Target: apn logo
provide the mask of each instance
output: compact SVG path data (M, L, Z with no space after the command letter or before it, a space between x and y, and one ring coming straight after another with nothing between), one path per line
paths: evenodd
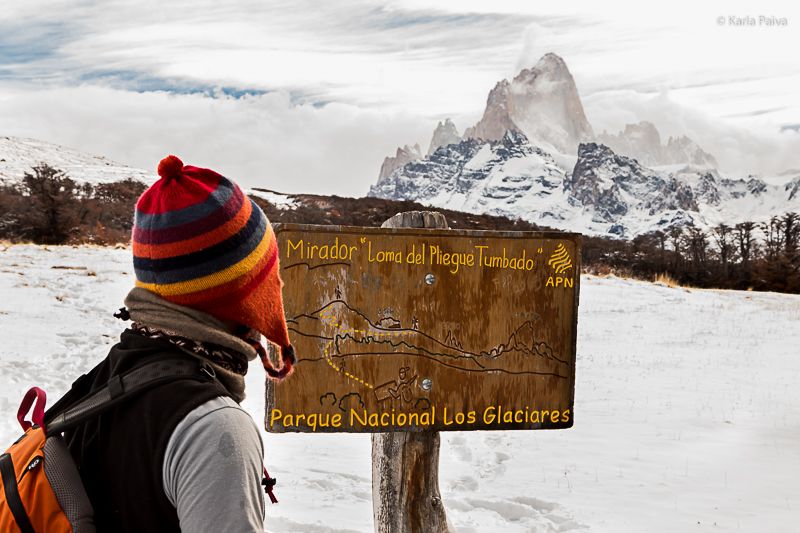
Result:
M569 254L563 243L559 243L548 262L549 266L554 270L557 276L549 276L546 283L546 287L573 287L574 280L570 278L562 276L565 272L573 267Z
M549 260L548 264L554 269L557 274L562 274L572 267L571 259L567 250L562 243L559 243Z

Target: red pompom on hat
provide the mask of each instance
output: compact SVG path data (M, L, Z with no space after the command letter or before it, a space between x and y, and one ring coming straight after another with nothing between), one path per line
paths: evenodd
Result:
M166 180L179 178L184 166L182 161L176 155L169 155L160 161L157 171L159 176Z
M274 368L264 348L258 340L246 339L252 343L270 377L281 379L291 373L296 359L289 337L284 314L276 237L266 215L234 182L209 169L185 165L177 156L169 155L158 164L159 180L146 190L137 201L132 238L136 284L173 303L202 310L220 319L232 321L254 329L280 348L283 366Z

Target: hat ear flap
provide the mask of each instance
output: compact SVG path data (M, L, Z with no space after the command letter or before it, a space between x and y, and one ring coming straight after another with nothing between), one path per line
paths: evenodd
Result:
M291 345L280 347L281 355L281 367L275 368L270 360L269 355L261 342L251 340L250 343L256 351L268 376L278 381L282 380L292 373L296 362L296 357L294 349Z

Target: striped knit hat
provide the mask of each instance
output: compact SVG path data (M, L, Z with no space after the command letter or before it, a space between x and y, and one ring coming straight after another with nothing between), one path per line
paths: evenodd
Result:
M277 244L274 232L264 213L236 184L211 170L183 164L177 157L171 155L159 162L158 171L160 179L143 193L137 202L132 236L136 285L153 292L171 302L201 310L219 319L233 321L256 330L281 348L283 363L281 369L274 369L260 341L251 339L269 375L280 379L289 374L295 361L284 316Z

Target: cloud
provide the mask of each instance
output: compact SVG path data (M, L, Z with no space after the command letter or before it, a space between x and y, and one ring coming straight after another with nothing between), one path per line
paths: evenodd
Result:
M317 102L342 102L360 106L431 115L459 111L464 101L453 94L472 94L495 79L498 65L504 72L517 50L521 33L534 16L488 13L455 13L426 8L408 9L393 3L344 0L335 3L298 0L220 2L208 0L174 1L159 6L157 10L142 9L138 2L115 0L69 4L49 2L50 9L18 9L14 17L0 18L0 63L14 63L4 78L17 80L44 77L51 83L69 87L84 81L107 82L120 89L147 90L150 80L178 80L182 85L221 86L250 91L287 91ZM57 38L37 38L38 53L26 56L19 62L1 55L5 43L21 54L32 41L20 36L41 33L49 25L58 29ZM421 83L432 89L420 91ZM172 90L166 82L162 88Z
M729 173L734 177L741 177L750 173L757 173L765 175L776 174L790 168L800 168L800 134L791 130L780 131L768 123L755 127L745 127L740 123L721 120L674 101L668 90L654 95L628 91L609 91L595 94L583 100L587 116L598 133L604 130L615 133L623 129L625 124L634 123L645 120L654 123L661 134L663 143L670 136L687 135L718 160L722 171Z
M407 8L396 3L347 0L333 4L306 0L222 3L210 0L174 1L150 11L129 0L83 2L49 1L46 8L16 3L0 15L0 107L4 134L29 136L59 143L149 169L167 152L176 152L188 162L217 168L244 183L286 191L363 195L375 180L382 161L399 144L419 142L426 145L437 120L447 116L478 115L488 87L496 81L496 66L510 70L522 30L535 17L492 13L453 13L425 7Z
M149 169L167 151L175 151L190 161L221 169L248 184L294 191L362 195L375 178L383 158L404 143L426 145L437 120L452 116L461 132L481 115L489 89L499 80L535 63L541 55L554 50L568 62L595 128L617 130L628 122L650 117L666 134L686 132L733 170L774 168L794 161L793 128L779 128L797 123L800 65L788 51L800 47L800 34L790 31L800 14L796 6L779 6L775 14L790 16L790 30L718 28L716 16L747 5L693 3L689 10L649 3L621 7L582 0L567 5L515 2L392 0L341 0L333 3L310 0L171 1L150 9L137 0L48 0L34 3L10 2L0 13L0 134L21 134L61 143ZM778 142L777 156L770 155L771 142ZM653 96L667 90L667 102Z
M287 192L312 192L357 196L363 195L376 179L383 157L394 150L399 139L412 139L428 136L435 125L414 116L361 109L353 105L333 103L321 107L308 104L293 104L289 93L281 92L235 97L222 94L173 94L161 91L140 93L96 86L39 89L0 87L0 114L3 118L4 134L34 137L104 155L121 162L147 169L155 168L159 160L168 153L176 153L187 163L213 168L247 186L259 186Z
M640 4L623 14L604 5L599 12L583 11L571 17L553 17L530 24L525 32L518 67L529 64L548 51L555 51L565 59L575 79L589 120L596 131L618 132L627 124L647 120L656 124L665 142L668 136L687 135L717 158L723 170L737 176L753 173L772 174L800 166L800 137L791 126L800 114L797 92L800 87L800 65L788 51L800 46L800 33L769 27L736 28L717 24L717 17L729 14L747 14L752 7L710 3L694 5L691 9L675 9L673 5ZM800 20L799 7L783 5L774 14ZM759 8L769 12L768 2Z

